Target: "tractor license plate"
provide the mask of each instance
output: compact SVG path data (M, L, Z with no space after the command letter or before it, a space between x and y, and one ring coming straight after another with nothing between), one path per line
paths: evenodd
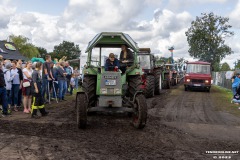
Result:
M105 85L110 86L116 85L116 80L105 80Z
M194 86L201 86L201 84L194 84Z

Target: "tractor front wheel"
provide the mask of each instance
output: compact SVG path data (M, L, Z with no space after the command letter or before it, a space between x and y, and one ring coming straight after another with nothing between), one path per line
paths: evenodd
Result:
M129 76L128 79L128 93L127 95L131 98L133 98L135 94L137 91L141 91L141 77L139 76Z
M154 71L155 83L155 94L158 95L159 95L162 89L162 74L161 76L162 72L160 68L159 68Z
M96 103L96 91L97 81L96 76L87 76L87 74L84 78L82 86L84 92L87 94L89 102L89 107L94 107Z
M76 102L77 110L77 124L79 129L82 128L80 129L85 129L87 124L87 108L88 104L86 95L81 93L82 94L77 94Z
M150 98L154 96L155 83L154 85L155 81L154 76L152 75L147 75L146 80L146 84L144 92L146 98Z
M137 95L135 100L134 107L136 110L134 114L133 112L133 126L138 129L141 129L145 127L147 120L147 105L145 97L141 94L139 95Z

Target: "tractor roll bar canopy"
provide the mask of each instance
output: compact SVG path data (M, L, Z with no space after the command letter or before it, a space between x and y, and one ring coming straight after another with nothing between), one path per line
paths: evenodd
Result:
M119 48L122 46L120 45L125 45L129 48L131 48L134 52L138 52L139 49L137 43L127 34L120 32L104 32L97 34L88 44L86 51L87 52L91 51L94 47L105 48Z

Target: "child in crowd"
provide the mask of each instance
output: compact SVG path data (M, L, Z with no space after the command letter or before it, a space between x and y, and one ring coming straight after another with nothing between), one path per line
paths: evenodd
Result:
M70 95L74 94L73 93L73 89L75 86L75 74L73 74L71 75L70 84Z

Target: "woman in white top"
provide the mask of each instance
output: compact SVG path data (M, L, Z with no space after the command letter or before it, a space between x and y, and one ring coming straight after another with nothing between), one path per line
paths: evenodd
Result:
M32 63L33 62L29 61L26 63L26 67L22 70L23 72L23 89L22 87L23 97L24 97L23 99L24 111L22 112L26 113L30 113L31 111L31 104L32 98L31 87L32 75L33 71L32 68Z

